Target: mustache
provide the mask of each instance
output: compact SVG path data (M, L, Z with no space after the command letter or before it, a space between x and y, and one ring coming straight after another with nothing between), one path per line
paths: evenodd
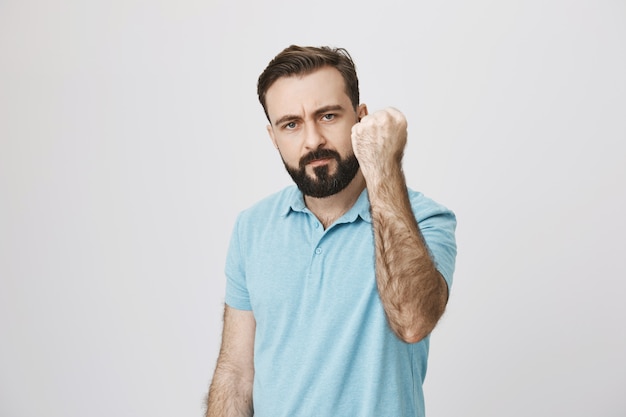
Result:
M318 149L320 150L313 151L307 154L300 159L299 166L301 169L305 169L306 164L318 159L333 158L337 160L337 161L341 161L341 157L338 152L330 149Z

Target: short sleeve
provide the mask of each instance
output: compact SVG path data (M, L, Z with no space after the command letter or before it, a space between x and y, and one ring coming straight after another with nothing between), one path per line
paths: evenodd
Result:
M417 201L412 200L413 207L420 230L438 271L442 274L449 288L452 286L457 250L455 232L457 223L455 214L450 210L439 204L422 196L422 198Z
M226 288L225 301L227 305L236 309L243 310L252 310L251 306L246 281L244 252L242 249L245 243L245 239L243 239L240 232L241 226L241 216L239 216L235 224L231 237L227 255L225 268L226 282Z

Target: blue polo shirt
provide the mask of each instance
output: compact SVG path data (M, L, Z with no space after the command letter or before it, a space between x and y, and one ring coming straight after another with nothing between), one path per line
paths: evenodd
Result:
M256 322L253 398L255 417L381 417L424 416L423 381L426 374L429 338L410 345L397 338L388 325L376 286L374 240L368 196L365 189L351 209L326 230L315 216L306 208L301 192L292 185L239 214L232 235L225 269L227 280L225 303L236 309L253 311ZM418 192L409 190L410 201L422 234L439 270L450 287L452 281L456 252L455 236L456 219L452 212Z

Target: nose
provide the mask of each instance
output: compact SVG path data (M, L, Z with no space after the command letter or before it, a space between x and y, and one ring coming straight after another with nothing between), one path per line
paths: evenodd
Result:
M304 131L304 145L307 149L312 150L316 150L323 146L326 142L323 132L316 123L306 123Z

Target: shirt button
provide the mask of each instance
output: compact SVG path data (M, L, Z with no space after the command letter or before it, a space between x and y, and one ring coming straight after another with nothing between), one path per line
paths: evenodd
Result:
M316 222L314 225L314 226L316 229L319 228L319 223Z
M317 249L316 247L315 253L319 255L320 254L322 253L322 249L318 247Z

